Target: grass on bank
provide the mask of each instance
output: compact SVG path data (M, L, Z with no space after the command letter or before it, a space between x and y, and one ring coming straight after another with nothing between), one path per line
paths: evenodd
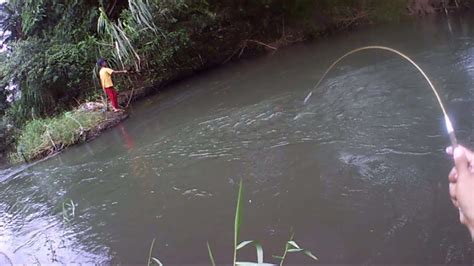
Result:
M106 119L105 113L98 111L81 111L77 110L75 111L67 112L55 117L42 119L35 119L27 122L16 142L16 150L9 154L9 158L12 163L32 160L40 157L46 153L47 154L60 150L68 146L79 142L86 132L94 128Z

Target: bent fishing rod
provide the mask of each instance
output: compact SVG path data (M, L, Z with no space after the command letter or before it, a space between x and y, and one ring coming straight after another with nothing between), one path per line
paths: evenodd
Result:
M348 52L342 56L332 63L319 80L310 92L304 99L304 105L308 102L311 97L313 93L318 87L327 75L333 68L337 64L341 61L348 56L361 51L368 50L381 50L390 52L394 53L398 55L413 65L422 75L429 85L435 95L444 116L445 125L447 130L451 145L454 149L457 145L457 140L453 126L442 101L440 96L439 96L438 92L434 86L431 81L422 69L410 58L406 55L399 51L389 47L374 45L370 46L366 46L354 49Z

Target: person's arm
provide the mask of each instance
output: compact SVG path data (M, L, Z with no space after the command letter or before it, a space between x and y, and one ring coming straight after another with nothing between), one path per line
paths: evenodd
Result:
M116 71L118 70L114 70L113 69L112 74L126 74L129 72L126 70L120 70Z

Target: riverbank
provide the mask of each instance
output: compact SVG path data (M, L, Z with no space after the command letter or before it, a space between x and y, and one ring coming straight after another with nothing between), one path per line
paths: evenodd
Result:
M441 6L421 4L427 1L412 1L397 0L393 1L364 1L360 4L318 2L302 1L297 4L277 1L268 4L243 2L235 5L218 3L206 6L191 6L197 10L179 11L176 15L176 23L168 25L163 34L169 39L163 43L156 43L159 47L141 45L148 42L136 37L130 41L137 44L135 48L142 57L143 66L136 74L116 78L119 92L119 101L122 106L127 106L132 102L142 99L159 91L171 83L195 75L200 72L243 58L247 58L276 53L280 49L300 42L317 40L338 32L353 30L365 25L399 21L405 19L410 19L407 8L412 15L421 15L443 10ZM71 124L71 133L58 135L57 139L49 140L48 132L43 125L65 120L71 123L72 119L66 119L66 114L79 114L76 110L63 112L84 101L98 101L102 95L101 90L81 83L81 88L65 96L55 92L50 94L62 96L65 102L73 100L77 102L62 109L48 109L43 106L56 106L41 101L40 107L44 109L44 113L38 116L51 118L38 119L34 108L21 108L21 99L6 112L17 124L19 129L16 135L11 158L15 161L38 159L63 149L68 146L91 139L83 136L83 128ZM101 113L95 111L80 115L91 119L88 131L94 131L94 136L124 118L108 119L114 115L106 112L104 118ZM83 82L91 76L88 71L87 78L82 78ZM154 34L152 43L158 38ZM59 91L64 94L62 86Z
M19 135L15 148L9 155L9 161L13 163L26 162L41 159L59 152L72 145L89 141L97 137L103 131L116 125L129 116L126 112L116 112L106 111L103 103L89 102L82 105L76 109L51 118L33 120L27 123Z

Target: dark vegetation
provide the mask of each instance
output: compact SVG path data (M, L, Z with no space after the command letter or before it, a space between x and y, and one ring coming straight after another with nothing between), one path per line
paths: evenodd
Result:
M20 136L32 121L58 115L70 110L86 101L95 101L103 97L97 82L95 63L99 57L107 57L113 67L134 70L134 74L120 78L118 89L132 99L134 89L155 87L238 58L274 51L293 43L317 38L363 24L399 21L409 14L422 15L439 11L468 8L472 1L468 0L298 0L92 0L9 0L0 4L0 28L3 32L2 45L4 52L0 53L0 113L3 117L3 124L17 130L14 135Z

